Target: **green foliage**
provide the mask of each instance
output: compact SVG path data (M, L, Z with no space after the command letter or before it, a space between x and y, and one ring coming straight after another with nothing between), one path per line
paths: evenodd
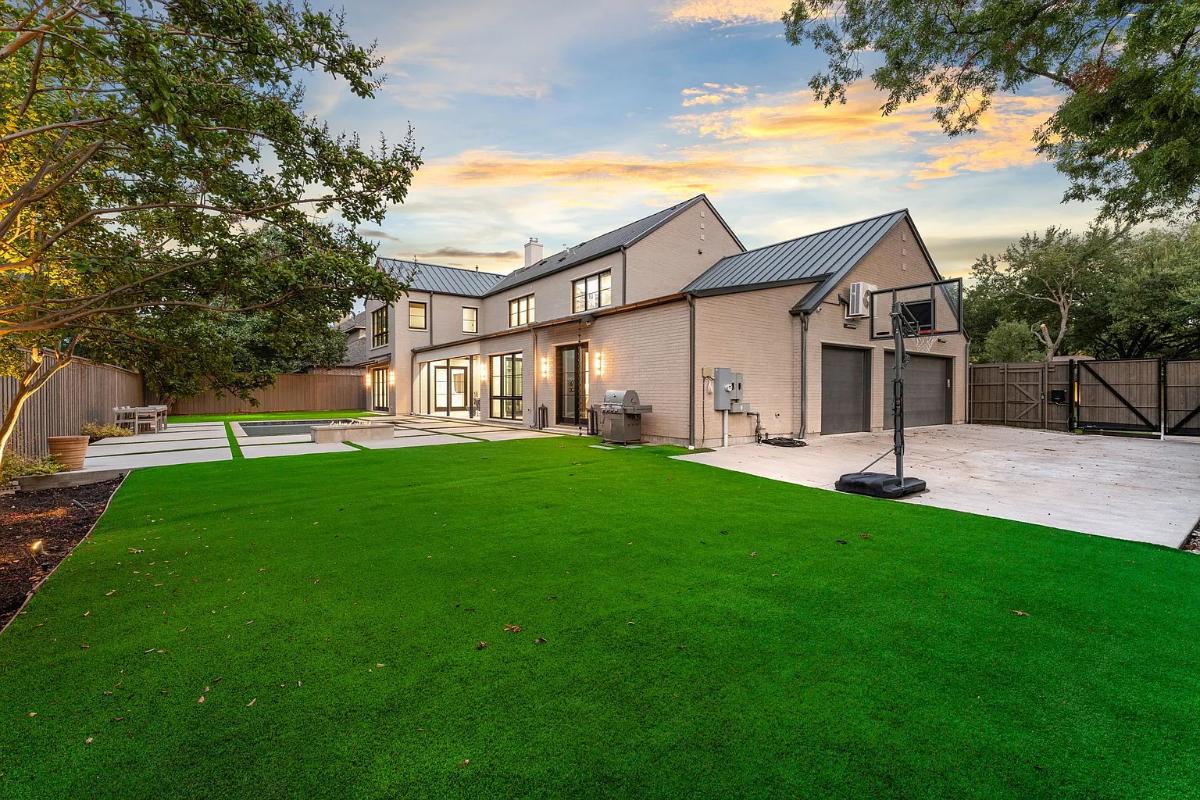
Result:
M80 431L81 435L88 436L90 441L93 442L106 438L118 438L131 436L133 432L131 429L114 424L89 421L82 424Z
M1100 199L1103 217L1129 222L1156 217L1200 214L1200 3L1121 0L854 0L795 0L784 16L787 39L794 45L807 40L824 53L828 67L809 81L819 100L843 102L851 85L866 74L863 60L877 64L869 74L876 87L887 93L883 114L927 96L935 101L934 117L950 136L973 131L996 92L1013 93L1034 81L1053 85L1062 92L1063 103L1034 137L1038 148L1071 181L1064 199Z
M15 452L6 454L0 466L0 486L21 477L37 475L46 475L55 474L65 469L62 465L48 456L42 457L30 457Z
M327 362L333 355L325 328L363 296L392 300L404 289L401 281L374 268L372 248L353 231L362 222L378 222L390 206L403 201L421 157L411 138L368 146L303 112L302 73L316 69L340 79L353 95L369 99L378 87L378 56L347 39L341 18L284 2L240 0L99 0L70 7L0 0L0 16L13 22L0 39L0 98L5 159L0 183L0 366L13 377L29 369L21 347L66 355L77 351L137 367L176 390L198 387L202 375L238 393L295 364Z
M990 352L989 339L1006 319L1032 320L1038 326L1045 324L1052 339L1066 319L1055 353L1078 353L1101 358L1200 358L1200 224L1119 237L1094 230L1083 236L1052 228L1043 235L1028 234L1001 254L982 256L973 267L965 304L966 330L975 342L982 342L980 357ZM1016 339L1015 330L1004 336Z
M669 459L678 448L596 451L588 438L560 438L196 464L132 472L86 546L67 559L0 640L0 727L4 796L12 798L572 798L906 798L1191 797L1200 779L1200 763L1189 746L1166 747L1195 721L1197 700L1180 689L1194 684L1200 649L1200 558L1174 550L910 504L889 504Z
M1034 335L1029 324L1015 320L1002 320L988 332L982 347L975 356L974 361L995 363L1006 362L1018 362L1037 361L1041 355Z

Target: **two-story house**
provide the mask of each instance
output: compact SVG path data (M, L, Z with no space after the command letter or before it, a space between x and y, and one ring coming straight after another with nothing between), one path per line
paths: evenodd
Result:
M756 423L772 434L805 435L885 428L890 344L872 339L862 321L847 314L849 285L858 281L882 288L923 283L941 278L906 211L898 211L748 252L705 195L701 195L547 257L535 239L526 244L526 266L506 275L384 258L379 265L409 277L409 295L391 307L374 303L344 325L361 327L372 408L398 414L438 415L526 426L585 428L589 410L609 388L635 389L654 410L642 420L646 439L707 447L721 442L722 415L713 408L712 367L729 367L744 375L743 399L758 414L727 417L731 442L752 440ZM909 365L908 418L914 425L962 422L965 415L966 338L957 333L938 338Z

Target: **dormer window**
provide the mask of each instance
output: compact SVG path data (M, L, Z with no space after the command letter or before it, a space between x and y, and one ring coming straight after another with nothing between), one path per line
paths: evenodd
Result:
M601 273L576 280L572 284L572 308L574 313L588 311L609 306L611 305L611 271L606 271Z

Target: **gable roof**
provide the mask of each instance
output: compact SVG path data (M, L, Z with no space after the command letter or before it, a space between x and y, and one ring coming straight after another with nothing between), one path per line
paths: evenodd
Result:
M707 203L714 215L729 232L740 247L741 243L720 217L703 193L690 199L583 242L575 246L551 255L533 264L510 273L489 290L489 294L501 292L552 274L633 245L681 213L701 202Z
M504 277L500 274L400 259L378 258L377 265L394 272L410 283L410 288L417 291L473 297L482 297Z
M837 283L899 222L908 216L907 210L900 210L723 258L684 288L685 292L700 296L806 283L827 282Z

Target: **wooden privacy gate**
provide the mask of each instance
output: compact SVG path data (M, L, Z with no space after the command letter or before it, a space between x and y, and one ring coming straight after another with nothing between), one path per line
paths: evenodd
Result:
M1060 363L983 364L970 366L970 421L975 423L1072 431L1110 432L1167 436L1200 436L1200 361L1164 361L1157 359L1132 359L1124 360L1076 360Z

